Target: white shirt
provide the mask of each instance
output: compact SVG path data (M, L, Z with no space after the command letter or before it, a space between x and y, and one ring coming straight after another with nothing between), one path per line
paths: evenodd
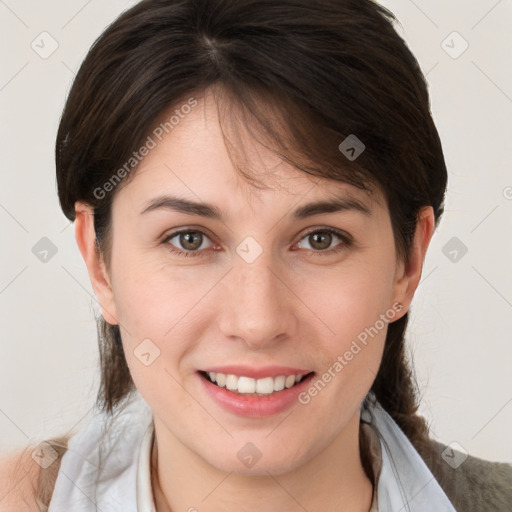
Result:
M71 438L62 460L48 512L156 512L152 493L150 471L151 446L154 429L151 409L136 390L125 409L111 419L103 412L96 413L89 421L84 428ZM382 466L377 485L376 500L379 512L456 512L454 508L433 475L405 435L379 404L375 402L362 411L362 418L369 422L379 436L382 455Z

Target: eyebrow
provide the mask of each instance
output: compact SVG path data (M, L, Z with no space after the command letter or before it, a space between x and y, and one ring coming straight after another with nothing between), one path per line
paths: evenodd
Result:
M182 213L220 220L224 218L223 211L211 204L192 201L182 198L167 195L163 195L155 198L149 201L141 212L141 215L159 209L164 209ZM293 217L298 220L321 214L335 213L337 212L355 210L367 216L371 216L371 211L369 207L362 202L354 198L345 197L308 203L297 208L293 213Z

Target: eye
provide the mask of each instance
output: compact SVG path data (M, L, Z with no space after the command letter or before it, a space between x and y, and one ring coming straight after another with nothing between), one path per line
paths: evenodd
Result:
M204 256L204 249L215 247L213 244L209 246L204 244L210 238L200 230L185 229L179 231L173 232L162 241L171 253L187 257ZM323 255L328 255L336 253L350 246L352 242L351 237L346 233L330 228L325 228L321 229L317 229L306 234L298 243L299 249L303 240L307 240L310 246L309 248L314 254ZM336 239L342 240L334 248L328 249ZM170 242L175 238L176 242Z
M162 241L166 244L170 252L187 257L192 256L201 256L202 252L199 249L205 249L203 242L209 238L201 231L188 229L175 232L171 234ZM182 249L170 243L175 238L177 239L175 243L181 245Z
M349 235L341 231L336 230L332 228L324 228L308 232L299 242L298 245L304 240L308 241L310 247L306 249L311 249L315 254L322 255L326 255L336 253L350 246L352 241ZM342 241L333 248L328 249L336 238Z

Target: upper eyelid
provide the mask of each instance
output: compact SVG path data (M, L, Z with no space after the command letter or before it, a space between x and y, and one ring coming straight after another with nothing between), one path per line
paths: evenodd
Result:
M298 239L298 242L302 240L309 235L318 232L327 232L335 235L343 239L347 239L351 238L351 236L343 230L332 228L324 227L326 228L316 228L306 232Z

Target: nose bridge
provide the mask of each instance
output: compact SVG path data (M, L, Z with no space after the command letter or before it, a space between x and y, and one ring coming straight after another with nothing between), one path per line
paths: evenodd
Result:
M293 328L291 302L287 297L290 293L283 284L284 278L280 276L276 265L272 263L271 251L263 251L255 256L255 246L251 246L250 240L247 247L243 243L236 249L240 256L235 256L233 264L233 268L230 273L226 300L227 306L223 311L223 318L221 325L224 335L243 339L252 346L263 346L273 342L278 338L286 334L290 335Z

